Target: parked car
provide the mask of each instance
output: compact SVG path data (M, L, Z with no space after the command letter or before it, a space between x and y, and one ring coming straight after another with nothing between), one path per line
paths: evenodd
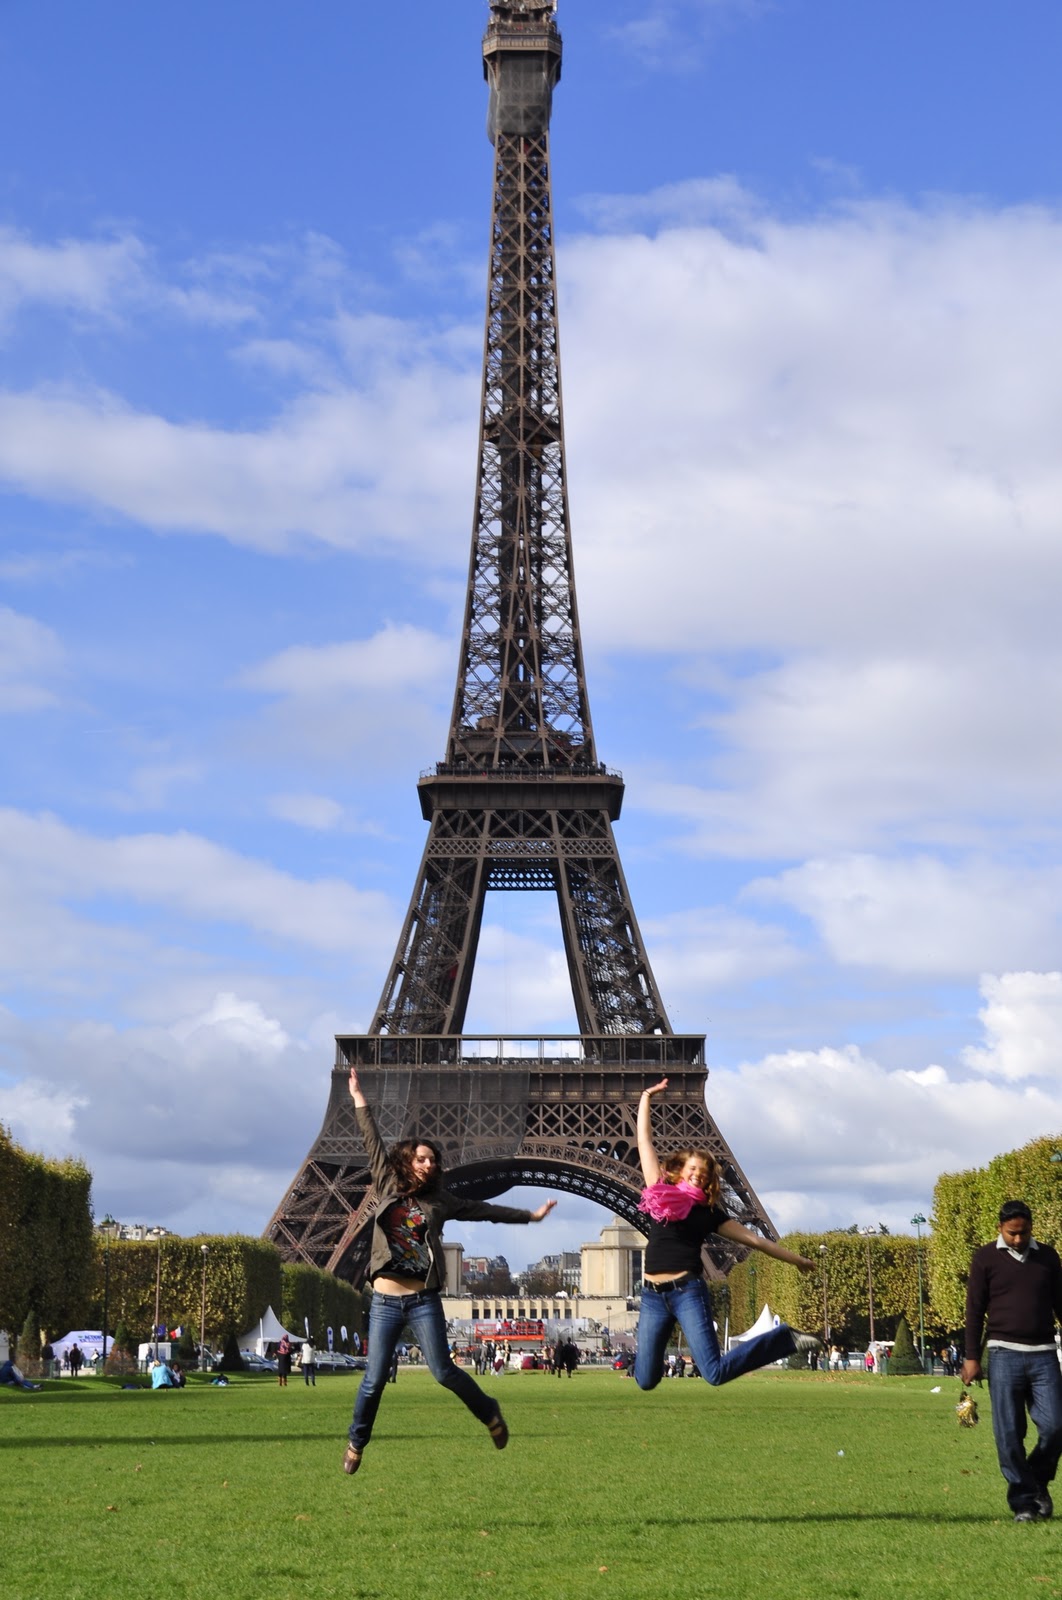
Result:
M246 1350L241 1350L240 1354L246 1368L252 1372L266 1372L276 1374L279 1370L276 1362L260 1356L254 1352Z
M319 1349L316 1352L316 1364L318 1371L346 1371L346 1358L338 1352Z

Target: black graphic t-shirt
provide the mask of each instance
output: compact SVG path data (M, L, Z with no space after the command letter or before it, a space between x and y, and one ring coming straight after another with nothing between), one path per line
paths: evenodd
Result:
M415 1196L397 1198L388 1206L380 1219L380 1226L386 1237L390 1248L390 1260L376 1275L392 1275L423 1280L427 1279L431 1263L426 1239L427 1219Z

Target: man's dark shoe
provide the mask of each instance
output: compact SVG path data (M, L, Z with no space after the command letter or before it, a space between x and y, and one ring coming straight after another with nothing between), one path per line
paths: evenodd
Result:
M1040 1520L1047 1520L1053 1516L1053 1502L1047 1487L1043 1486L1036 1492L1035 1499L1036 1516Z
M1027 1510L1023 1510L1014 1514L1014 1523L1032 1523L1040 1519L1036 1512Z
M343 1461L343 1472L351 1476L359 1470L362 1459L362 1452L348 1443L345 1450Z

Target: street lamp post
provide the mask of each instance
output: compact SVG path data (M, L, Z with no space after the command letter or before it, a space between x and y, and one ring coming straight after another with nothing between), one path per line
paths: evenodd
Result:
M104 1235L105 1243L105 1263L103 1305L102 1352L101 1373L105 1371L107 1355L107 1335L109 1311L109 1250L112 1231L117 1225L116 1220L108 1213L102 1220L98 1227Z
M206 1278L207 1262L210 1247L204 1243L200 1246L202 1257L201 1321L200 1326L200 1344L199 1365L201 1370L206 1370L205 1335Z
M928 1219L919 1212L911 1219L912 1225L916 1225L917 1239L917 1251L919 1315L920 1350L923 1372L926 1372L926 1357L924 1323L924 1308L921 1233L921 1226L926 1225Z
M876 1344L874 1314L873 1284L870 1237L876 1234L877 1230L871 1226L860 1229L865 1238L868 1287L869 1339L871 1344Z
M161 1242L166 1230L158 1226L148 1231L156 1240L157 1246L154 1328L154 1358L157 1363L159 1356L159 1330L161 1287Z
M607 1354L611 1349L611 1305L607 1305L606 1309L605 1350Z

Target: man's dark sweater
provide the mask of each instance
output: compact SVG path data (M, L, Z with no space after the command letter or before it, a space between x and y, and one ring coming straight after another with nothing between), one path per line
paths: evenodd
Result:
M1024 1261L1018 1262L1007 1249L1000 1249L995 1242L978 1249L972 1259L967 1291L965 1348L966 1360L979 1361L987 1316L987 1340L1026 1346L1050 1347L1054 1340L1056 1317L1062 1323L1062 1263L1054 1249L1039 1242L1028 1250Z

